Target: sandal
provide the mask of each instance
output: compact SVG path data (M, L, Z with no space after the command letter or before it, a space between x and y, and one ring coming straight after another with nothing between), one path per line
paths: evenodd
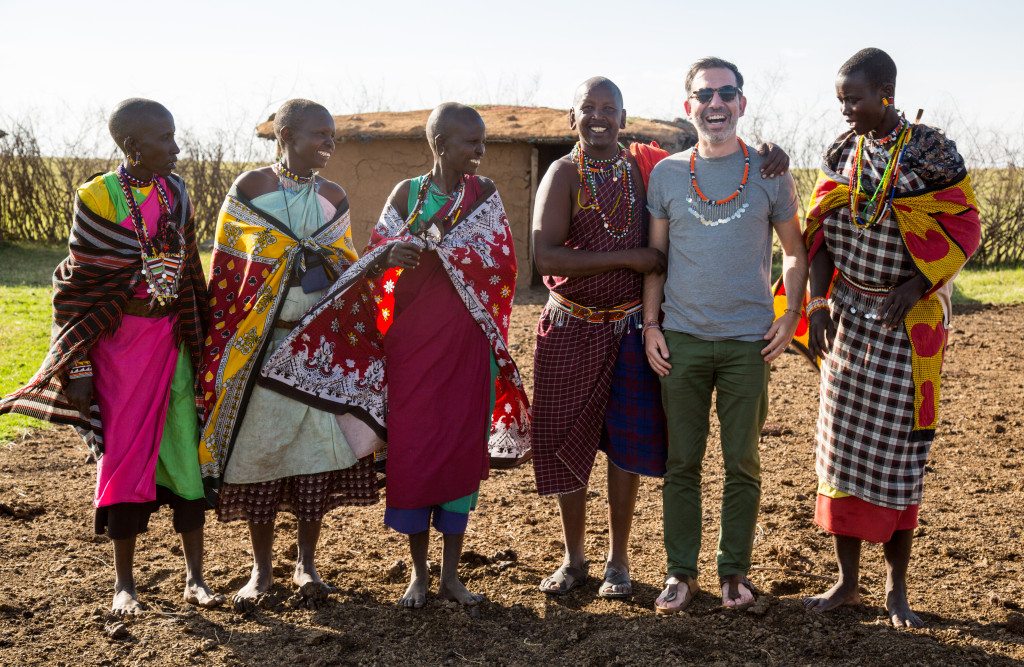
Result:
M632 582L629 576L628 571L614 567L610 563L606 563L603 578L604 580L601 585L598 592L599 597L607 599L625 599L631 597L633 594Z
M728 606L724 604L727 593L728 595L729 576L720 577L720 584L722 588L723 608L730 611L741 611L752 607L762 593L746 576L742 576L736 584L736 589L741 597L729 599L736 600L742 599L742 594L739 590L740 585L745 587L751 595L751 599L741 604L738 603L733 606Z
M655 602L655 609L657 614L672 614L683 611L689 606L700 589L695 578L687 576L682 578L672 575L666 579L666 586ZM685 585L687 589L686 594L679 598L679 585Z
M539 586L540 590L546 594L559 596L564 595L576 588L583 586L588 579L587 564L582 567L577 567L567 564L563 564L551 575L543 580ZM553 583L557 585L554 589L549 585Z

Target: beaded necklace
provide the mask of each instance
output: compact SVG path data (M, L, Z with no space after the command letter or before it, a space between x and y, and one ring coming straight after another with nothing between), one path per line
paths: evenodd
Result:
M161 181L154 176L148 182L131 176L122 164L116 172L117 179L127 204L133 227L141 247L142 263L142 273L148 285L147 290L160 305L165 305L170 301L177 298L177 290L183 258L183 252L170 253L170 215L169 198ZM160 209L156 234L151 237L132 189L151 186L156 188ZM179 232L180 248L184 248L184 241Z
M636 208L636 198L631 183L631 168L623 150L615 157L604 159L597 159L587 155L580 142L577 142L570 153L570 159L576 164L581 188L586 190L591 203L588 208L595 208L602 220L604 229L612 237L618 239L624 238L629 232ZM621 181L621 188L618 198L610 211L603 210L597 198L597 175L607 177L609 174L615 183ZM624 198L628 202L623 216L619 205ZM613 223L612 218L618 218L618 224Z
M447 231L455 225L461 213L461 206L465 193L465 179L461 175L457 184L450 194L446 194L437 186L432 183L432 174L428 173L421 177L421 182L414 207L406 221L407 226L412 233L416 234L428 231L419 228L420 217L425 204L428 193L432 186L437 194L451 201L448 212L441 220L434 221L431 226L437 225L439 230Z
M748 208L749 204L745 201L740 201L741 194L748 182L750 169L749 151L745 143L737 136L737 141L744 158L743 174L738 188L731 194L724 198L712 201L703 193L698 184L696 169L696 161L698 153L697 145L691 152L689 165L690 173L690 193L687 199L689 205L689 212L700 220L701 224L708 226L715 226L739 219Z
M870 138L869 140L879 145L884 145L892 142L897 139L907 123L904 113L899 113L899 121L894 129L890 133L883 137L879 138Z
M912 135L911 127L903 118L897 129L896 138L875 142L883 145L894 141L886 166L881 177L870 198L865 203L861 211L860 202L868 196L862 191L864 134L858 137L854 159L851 169L851 186L849 190L849 202L852 222L854 226L863 231L880 221L888 211L895 193L900 167L906 146Z
M283 159L272 165L272 169L279 177L283 177L302 185L304 185L312 181L317 175L315 171L311 171L310 176L300 176L287 168Z

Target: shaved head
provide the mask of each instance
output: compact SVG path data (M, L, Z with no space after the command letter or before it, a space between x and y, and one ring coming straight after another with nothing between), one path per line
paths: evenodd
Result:
M426 124L426 133L428 142L433 152L437 153L436 140L439 136L442 140L449 136L454 128L458 126L478 123L483 125L484 121L478 112L471 107L456 102L447 102L439 105L431 112Z
M578 106L579 102L588 95L590 91L599 88L604 88L613 94L619 107L623 107L623 97L619 88L614 82L607 78L598 76L590 78L579 85L574 96L573 105Z
M286 101L273 116L273 124L275 135L281 140L283 128L290 128L294 129L308 116L315 114L331 115L328 109L321 104L305 99L297 98Z
M119 103L115 108L108 121L108 129L113 139L120 149L125 150L125 139L129 137L137 138L141 131L154 119L173 118L168 109L161 104L152 100L141 98L130 98Z

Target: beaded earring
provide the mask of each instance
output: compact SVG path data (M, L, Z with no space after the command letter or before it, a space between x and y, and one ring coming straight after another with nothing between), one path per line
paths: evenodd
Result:
M888 107L893 104L894 99L887 97L883 97L881 101L883 106L884 107Z

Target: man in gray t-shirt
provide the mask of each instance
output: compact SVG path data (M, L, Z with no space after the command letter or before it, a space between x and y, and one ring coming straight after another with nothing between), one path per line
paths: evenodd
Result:
M689 151L664 159L653 169L648 188L648 208L651 214L650 245L668 256L667 274L645 275L643 298L645 351L652 368L661 376L663 404L668 424L668 459L663 494L668 580L655 605L660 614L685 609L695 592L701 529L701 466L707 440L712 393L716 390L725 472L717 566L725 608L742 608L754 603L754 588L747 579L760 496L759 435L767 414L768 364L786 349L798 324L807 276L806 253L800 232L794 183L790 174L772 180L760 177L760 157L736 136L736 125L747 104L742 94L743 79L735 65L718 58L704 58L693 65L686 76L686 110L698 133L698 144ZM784 252L783 271L788 307L783 317L775 320L770 275L773 230L778 234Z

